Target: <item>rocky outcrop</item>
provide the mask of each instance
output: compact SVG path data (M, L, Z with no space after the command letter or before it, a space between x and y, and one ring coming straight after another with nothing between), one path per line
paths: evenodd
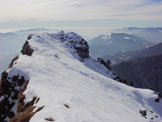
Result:
M0 92L0 121L5 122L7 122L7 120L15 116L15 111L13 109L16 105L16 100L17 102L19 92L23 89L23 84L26 82L23 76L19 76L19 75L11 77L8 77L8 73L6 71L2 73L2 81L1 86L2 88Z
M40 98L34 97L33 98L31 101L24 103L25 96L23 93L26 89L29 81L25 80L24 76L22 75L18 75L10 77L6 71L5 70L2 74L2 78L0 86L0 122L29 122L30 119L38 112L44 108L44 106L40 107L36 109L36 108L35 104L38 103L39 99ZM10 68L12 68L11 66Z
M0 122L29 122L29 121L33 115L43 109L43 107L37 108L35 111L36 106L34 104L38 102L40 98L34 97L33 96L33 100L26 103L24 103L25 95L22 93L25 91L29 81L24 79L26 78L25 77L22 72L22 75L21 73L17 75L9 76L9 74L7 70L3 72L2 75L0 82ZM22 53L25 55L31 56L34 50L31 48L28 41L26 41L22 49ZM19 58L19 56L16 56L10 63L8 68L11 69L12 69L15 64L16 66L17 61ZM33 36L29 35L28 39L31 39L32 37Z
M89 57L89 47L87 42L85 41L87 40L85 40L80 36L73 32L67 33L67 34L62 31L60 33L60 40L68 44L76 50L76 52L81 59L84 60L84 59Z
M75 41L71 40L73 41L70 41L70 43L74 48L79 56L83 59L90 57L89 56L89 47L87 43L84 39L81 39L79 42ZM79 45L79 46L78 47L78 45Z
M31 56L34 50L31 48L28 41L27 40L23 46L22 50L21 51L22 54L25 55ZM27 39L30 40L32 38L33 34L30 34Z
M33 50L30 46L28 41L26 41L21 51L22 54L25 55L31 56L33 52Z
M16 60L18 60L19 56L16 56L16 58L15 56L9 65L9 67L7 68L9 68L13 67L14 63L16 64L17 63Z
M65 31L61 31L61 32L56 33L58 34L48 34L53 38L59 40L63 43L65 43L69 45L76 50L76 52L81 59L84 60L84 59L89 57L89 47L87 42L80 36L73 32L65 33L63 32ZM30 34L27 39L28 39L25 43L21 51L23 55L26 55L31 56L34 51L30 45L30 43L29 45L30 41L34 36L39 37L40 37L39 35L35 34Z
M32 100L26 103L24 103L25 95L22 93L26 90L28 83L29 82L25 82L24 85L23 89L19 92L18 96L18 100L16 108L17 109L16 113L17 112L15 116L11 119L10 118L10 122L29 122L32 117L38 112L42 110L44 107L45 106L40 107L35 110L36 106L34 105L37 104L40 99L40 98L35 97L34 96Z

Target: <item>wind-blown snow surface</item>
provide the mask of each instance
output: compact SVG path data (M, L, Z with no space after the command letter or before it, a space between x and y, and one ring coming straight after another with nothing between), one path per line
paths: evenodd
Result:
M58 34L34 34L32 39L28 40L30 45L34 50L32 56L21 55L14 66L8 70L9 76L23 73L23 75L26 74L26 78L30 80L29 84L25 92L26 96L26 100L30 100L34 96L40 97L40 102L39 100L38 106L45 106L45 108L34 116L31 120L31 122L46 122L45 118L51 117L57 122L150 122L150 118L154 118L153 122L162 122L162 102L156 104L154 101L157 96L153 91L149 90L136 89L117 82L111 79L114 76L105 67L96 62L92 58L88 58L81 62L79 57L75 52L75 50L68 45L68 40L64 42L61 42L58 37ZM138 112L141 110L147 110L147 118L145 118ZM81 38L72 34L72 38L78 40ZM67 104L69 108L65 107ZM66 35L70 36L70 33ZM159 117L155 117L156 115Z

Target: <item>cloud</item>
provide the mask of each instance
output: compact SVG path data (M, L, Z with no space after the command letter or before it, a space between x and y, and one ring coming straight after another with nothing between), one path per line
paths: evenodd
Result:
M162 21L162 1L160 0L85 0L87 1L81 0L13 0L15 1L8 0L4 0L6 1L1 1L0 8L0 22L8 22L13 21L17 22L22 21L20 22L29 20L35 23L38 21L44 21L47 23L50 21L68 21L66 22L85 20L85 21L90 20L112 20L125 21L123 20L130 21Z

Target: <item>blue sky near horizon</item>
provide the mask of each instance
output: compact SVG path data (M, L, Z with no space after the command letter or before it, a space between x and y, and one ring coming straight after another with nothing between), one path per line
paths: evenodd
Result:
M79 0L45 0L47 1L41 0L15 0L13 1L7 0L1 1L0 8L0 31L12 29L36 28L77 28L85 28L98 29L130 27L162 27L162 0L104 0L85 0L87 1Z

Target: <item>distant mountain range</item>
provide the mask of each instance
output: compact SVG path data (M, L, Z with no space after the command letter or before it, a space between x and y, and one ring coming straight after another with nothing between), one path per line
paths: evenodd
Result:
M122 79L127 80L127 83L130 84L130 82L133 82L134 85L132 86L139 88L149 88L161 93L162 93L162 54L158 55L146 57L143 57L135 59L132 59L128 61L120 63L121 64L115 65L113 67L113 72L117 75Z
M158 44L157 44L142 50L137 51L130 53L129 52L130 58L131 59L143 57L153 56L162 54L162 42Z
M162 55L162 43L158 43L160 44L157 44L148 48L138 51L132 53L130 59L119 64L113 66L113 71L116 72L114 73L120 77L120 78L125 79L129 82L133 81L135 87L144 88L151 88L154 90L162 93Z
M116 64L121 62L128 58L128 57L127 53L147 48L150 46L152 46L154 43L151 42L142 38L132 35L124 33L110 33L112 34L102 35L101 35L89 41L90 51L91 55L95 57L95 58L100 57L101 57L105 60L111 60L113 64Z
M147 28L142 28L132 27L128 27L130 28L126 28L118 30L117 32L122 32L135 35L136 36L143 38L150 41L154 43L158 43L162 42L162 27Z

